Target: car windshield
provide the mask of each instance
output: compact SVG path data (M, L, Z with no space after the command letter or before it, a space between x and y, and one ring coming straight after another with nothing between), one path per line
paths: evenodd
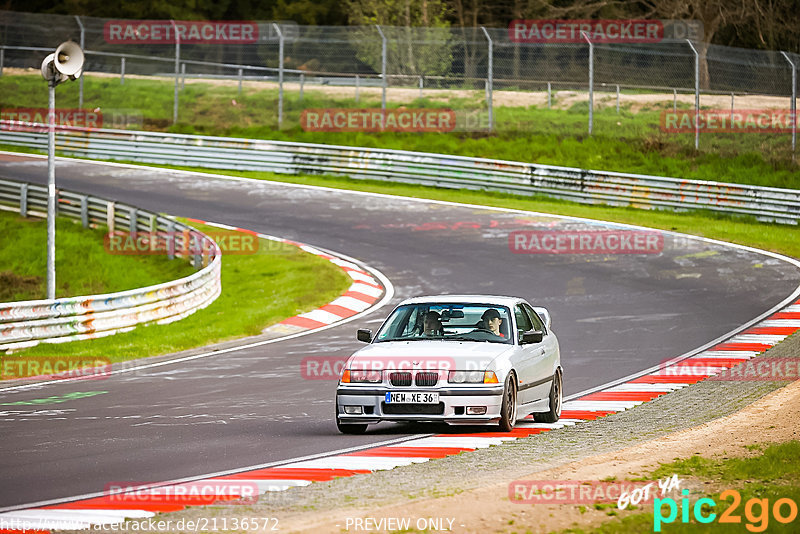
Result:
M509 308L503 306L483 304L435 303L406 304L397 308L386 321L376 335L375 342L430 340L488 342L493 343L511 343L511 329Z

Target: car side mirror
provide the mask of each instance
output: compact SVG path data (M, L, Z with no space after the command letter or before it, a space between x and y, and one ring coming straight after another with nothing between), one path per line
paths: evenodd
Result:
M527 344L538 343L543 340L544 333L539 330L528 330L522 334L522 339L521 344Z
M372 334L371 330L367 329L357 329L357 339L362 342L369 343L372 341Z

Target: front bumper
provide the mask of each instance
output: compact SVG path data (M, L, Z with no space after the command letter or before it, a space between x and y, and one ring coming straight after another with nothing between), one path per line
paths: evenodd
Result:
M482 386L478 384L468 387L414 388L389 388L378 385L372 386L356 386L348 384L339 386L336 393L337 414L341 423L353 423L370 424L385 421L404 422L443 422L451 424L475 425L496 423L500 418L503 390L503 385ZM440 406L415 404L403 405L394 405L393 413L386 413L385 397L387 392L400 392L413 391L435 392L439 394ZM486 407L486 413L479 415L467 415L467 407ZM360 406L362 414L345 414L344 406ZM412 413L416 411L425 411L425 413ZM426 413L435 410L438 413Z

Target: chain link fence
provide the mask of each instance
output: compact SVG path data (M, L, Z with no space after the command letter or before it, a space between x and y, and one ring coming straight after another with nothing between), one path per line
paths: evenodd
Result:
M507 28L422 28L367 26L330 27L266 21L238 23L147 21L114 21L106 19L0 11L0 68L38 69L44 56L65 40L74 40L86 50L86 73L118 77L121 84L138 77L167 77L175 83L172 116L161 117L161 126L177 122L190 124L203 118L181 106L188 79L200 78L227 85L275 91L274 108L259 110L270 117L265 124L278 130L300 126L303 110L320 104L354 108L409 106L450 108L457 111L456 129L489 132L520 132L582 136L589 134L623 138L646 136L676 140L710 151L753 150L792 159L796 152L796 72L800 54L751 50L670 39L655 43L524 43L512 41ZM739 111L781 110L787 119L781 128L734 131L700 127L700 111L704 109ZM671 112L693 123L671 132L664 128L665 115ZM80 81L79 107L102 107L104 94L87 99Z

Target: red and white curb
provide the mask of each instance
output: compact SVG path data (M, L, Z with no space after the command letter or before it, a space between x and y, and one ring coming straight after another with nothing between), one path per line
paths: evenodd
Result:
M385 293L385 287L379 280L359 265L340 256L305 244L233 226L190 218L189 221L218 228L248 233L264 239L295 246L308 253L324 258L344 271L353 281L352 285L341 296L329 303L317 309L284 320L277 324L267 328L263 332L291 333L328 326L363 312L377 303Z
M50 506L0 513L0 525L26 521L29 529L76 529L152 517L157 513L177 511L189 506L210 504L247 498L241 488L256 488L259 494L308 485L314 482L390 469L484 448L555 429L578 424L629 409L673 391L701 381L750 360L800 329L800 299L792 304L752 325L743 331L694 355L625 382L564 402L560 421L552 424L536 423L527 418L519 422L511 432L488 432L433 435L330 456L297 461L286 464L213 477L187 483L136 491L135 495L109 495ZM180 489L186 486L197 488L216 488L216 492L193 495ZM305 321L319 321L327 316L301 314ZM4 533L22 533L20 529L0 529ZM365 282L359 279L354 285Z

